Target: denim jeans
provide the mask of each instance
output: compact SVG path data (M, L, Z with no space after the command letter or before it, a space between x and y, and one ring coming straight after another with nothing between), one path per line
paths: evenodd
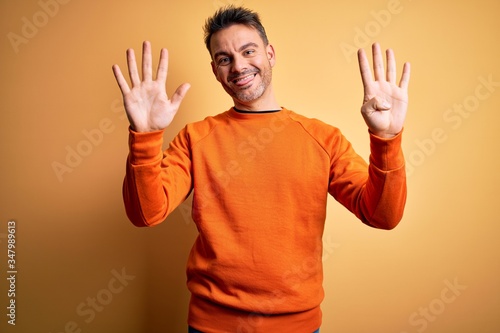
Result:
M188 333L204 333L202 332L197 330L191 327L188 328ZM313 332L314 333L319 333L320 331L319 329Z

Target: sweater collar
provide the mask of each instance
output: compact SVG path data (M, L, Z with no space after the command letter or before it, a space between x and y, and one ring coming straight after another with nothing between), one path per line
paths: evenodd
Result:
M246 111L238 110L233 107L226 112L229 117L239 119L258 119L263 120L274 117L278 115L280 116L289 112L286 108L282 107L282 109L280 110L253 111Z

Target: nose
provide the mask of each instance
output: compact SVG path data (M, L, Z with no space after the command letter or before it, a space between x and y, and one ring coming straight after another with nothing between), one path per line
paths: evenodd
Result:
M246 68L246 62L244 58L240 55L238 55L234 57L232 62L231 65L231 72L243 72Z

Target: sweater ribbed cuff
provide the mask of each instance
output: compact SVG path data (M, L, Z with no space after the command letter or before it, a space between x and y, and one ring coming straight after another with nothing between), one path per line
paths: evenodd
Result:
M405 162L403 153L401 145L402 139L402 131L394 137L389 139L378 137L370 133L370 147L371 151L370 158L370 162L379 169L383 171L389 171L398 169L404 166Z
M163 130L145 133L135 132L129 126L129 162L133 165L143 165L152 163L161 160L163 155L162 149L163 141Z

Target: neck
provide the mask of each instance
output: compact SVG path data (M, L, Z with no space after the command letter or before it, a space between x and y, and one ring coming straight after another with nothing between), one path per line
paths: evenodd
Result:
M268 88L262 96L257 99L250 101L243 101L233 98L234 106L237 109L243 111L252 111L256 112L260 111L277 110L281 110L281 106L277 101L272 91L272 87L268 87Z

